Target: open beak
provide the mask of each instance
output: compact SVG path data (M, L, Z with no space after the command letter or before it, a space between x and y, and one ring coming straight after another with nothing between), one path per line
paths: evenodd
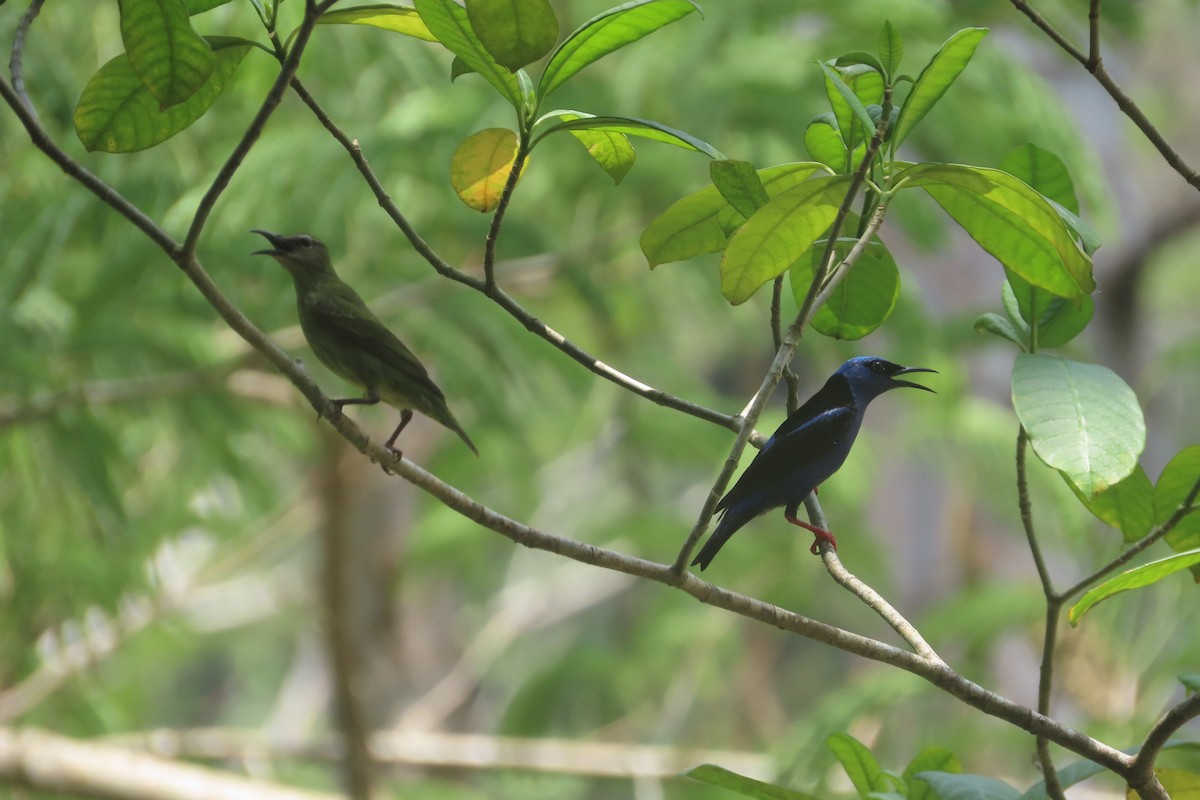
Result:
M272 246L272 249L266 249L255 251L251 254L262 254L274 256L284 255L287 251L284 245L284 238L276 234L260 229L252 229L252 232L260 235L267 239Z
M897 380L896 377L903 374L922 372L938 374L936 370L928 368L912 367L906 367L893 374L893 383L899 386L914 388L936 393L935 390L925 386L911 382L902 380Z

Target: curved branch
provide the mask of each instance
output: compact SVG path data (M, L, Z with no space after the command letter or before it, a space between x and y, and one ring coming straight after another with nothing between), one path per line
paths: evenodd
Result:
M1136 788L1148 782L1154 775L1154 763L1172 735L1186 723L1200 716L1200 693L1194 693L1172 708L1153 726L1134 759L1127 778L1130 784Z
M293 79L292 88L327 130L348 153L375 196L379 204L410 242L416 252L430 264L439 274L485 295L531 332L545 340L592 373L656 404L734 431L741 430L740 419L691 402L648 385L616 369L577 346L563 335L533 315L497 285L489 287L488 283L457 269L440 257L428 242L424 240L396 205L369 164L358 141L348 137L324 110L298 79ZM750 439L760 446L766 438L754 431Z
M32 0L29 7L20 19L15 33L10 55L9 65L12 88L23 104L36 119L36 114L25 88L23 73L23 55L29 29L39 14L45 0Z

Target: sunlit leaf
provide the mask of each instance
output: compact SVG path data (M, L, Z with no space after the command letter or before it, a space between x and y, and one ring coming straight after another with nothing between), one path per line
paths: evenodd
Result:
M880 765L868 748L848 733L839 732L828 736L826 742L842 766L861 798L866 798L873 792L886 792L891 788Z
M216 58L210 45L192 29L188 9L183 0L120 0L120 27L130 67L158 102L161 110L185 101L203 88L215 68Z
M713 764L705 764L682 773L683 776L757 800L817 800L812 796L784 787L768 783L744 776Z
M415 38L427 41L437 41L436 37L425 24L415 8L405 6L385 4L376 4L328 11L319 18L318 24L359 24L399 33Z
M756 170L750 162L723 159L710 162L710 177L723 198L741 215L748 217L768 202L769 198Z
M1106 367L1036 354L1017 355L1012 374L1013 405L1036 453L1047 465L1058 470L1085 495L1094 495L1122 481L1136 468L1138 457L1144 448L1146 432L1142 412L1132 389L1118 376Z
M1010 151L1001 162L1000 168L1020 179L1043 195L1076 214L1080 213L1073 181L1066 165L1057 155L1032 143L1027 143Z
M544 114L540 121L556 116L561 118L560 122L548 126L541 130L535 139L534 144L547 136L562 130L596 130L618 132L626 135L649 139L702 153L714 159L723 159L723 155L709 144L687 133L651 120L619 116L595 116L582 111L558 110Z
M869 113L864 103L855 92L845 81L839 72L823 62L821 67L825 74L827 85L832 86L838 95L850 110L854 120L858 122L864 132L873 131L876 126ZM849 126L845 125L841 130L847 130ZM843 122L839 114L839 125Z
M890 253L881 241L875 239L862 252L849 272L831 294L827 302L817 309L812 319L813 328L824 335L837 339L852 340L861 338L877 328L889 317L899 296L900 280L897 265ZM801 305L810 288L824 249L824 241L818 240L804 257L789 270L793 294ZM857 240L843 237L835 246L835 265L846 256Z
M1177 572L1200 564L1200 548L1178 553L1124 572L1087 592L1068 612L1068 619L1071 625L1077 625L1084 614L1097 604L1119 593L1151 585Z
M545 98L577 72L606 55L698 10L698 6L689 0L633 0L605 11L587 21L561 42L551 55L539 82L538 91L540 97Z
M721 263L722 293L734 305L744 302L760 287L783 273L830 227L844 198L849 179L846 175L811 179L775 197L747 220L730 239Z
M466 205L481 212L491 212L496 208L515 161L518 145L517 135L513 130L498 128L489 128L471 135L460 144L452 157L450 179L455 192Z
M514 72L548 53L558 39L559 22L548 0L468 0L466 7L468 19L477 37L497 62Z
M84 89L74 113L74 124L80 140L89 151L131 152L152 147L182 131L203 115L222 92L252 43L230 37L208 37L217 59L215 67L203 87L185 101L164 110L134 72L124 53L107 62L91 79Z
M899 32L889 20L885 20L878 42L878 49L883 68L889 79L897 75L904 53L904 46L902 38Z
M1091 260L1079 247L1059 215L1043 197L1023 182L1002 171L972 166L929 163L912 166L896 176L906 188L921 187L958 222L977 243L998 260L1012 273L1055 295L1081 303L1095 288Z
M893 136L894 146L899 146L912 130L928 113L966 67L983 37L989 32L986 28L966 28L955 33L947 40L924 68L904 102Z
M439 42L459 58L474 71L478 73L517 109L522 109L522 96L515 77L512 72L497 62L482 44L472 29L465 9L452 0L413 0L423 22Z
M811 157L815 160L825 164L837 172L847 172L846 165L847 148L837 128L836 115L826 112L813 119L805 129L804 142Z
M1165 523L1185 501L1200 478L1200 445L1193 445L1181 451L1167 464L1158 480L1154 497L1154 512L1156 523ZM1176 551L1188 550L1200 547L1200 511L1184 515L1173 530L1166 535L1166 542ZM1200 506L1200 498L1192 503Z
M1068 483L1084 505L1092 513L1107 524L1120 530L1126 543L1132 543L1146 534L1154 524L1154 504L1155 488L1143 468L1139 464L1130 475L1118 483L1094 495L1085 495L1068 480Z
M728 240L728 232L736 229L745 219L733 209L714 186L709 186L675 202L651 222L640 238L640 245L651 269L662 263L682 260L723 250ZM773 197L806 180L814 174L825 169L821 164L809 162L797 162L758 170L759 177L769 196ZM722 224L723 219L728 219L728 225Z
M574 130L570 132L585 148L591 158L618 184L633 167L636 159L636 152L626 135L622 133L602 130Z
M1027 323L1032 347L1037 350L1062 346L1071 340L1086 328L1094 313L1094 303L1090 295L1084 296L1079 304L1075 304L1031 284L1007 269L1007 279L1002 291L1011 294L1021 319Z

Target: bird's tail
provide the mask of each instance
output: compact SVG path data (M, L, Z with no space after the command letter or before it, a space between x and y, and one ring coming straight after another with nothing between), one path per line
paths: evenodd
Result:
M756 511L750 508L745 508L735 505L724 510L719 523L703 547L691 563L692 566L698 566L702 572L710 563L729 538L757 515Z
M446 426L455 432L474 453L478 457L479 451L463 428L452 415L446 422Z

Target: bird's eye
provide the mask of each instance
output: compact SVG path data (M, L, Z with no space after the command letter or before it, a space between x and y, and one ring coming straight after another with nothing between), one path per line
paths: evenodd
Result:
M313 240L311 236L305 235L300 238L301 245L305 248L311 248L313 245Z
M876 372L881 373L885 372L885 362L880 359L874 359L869 365L872 370Z

